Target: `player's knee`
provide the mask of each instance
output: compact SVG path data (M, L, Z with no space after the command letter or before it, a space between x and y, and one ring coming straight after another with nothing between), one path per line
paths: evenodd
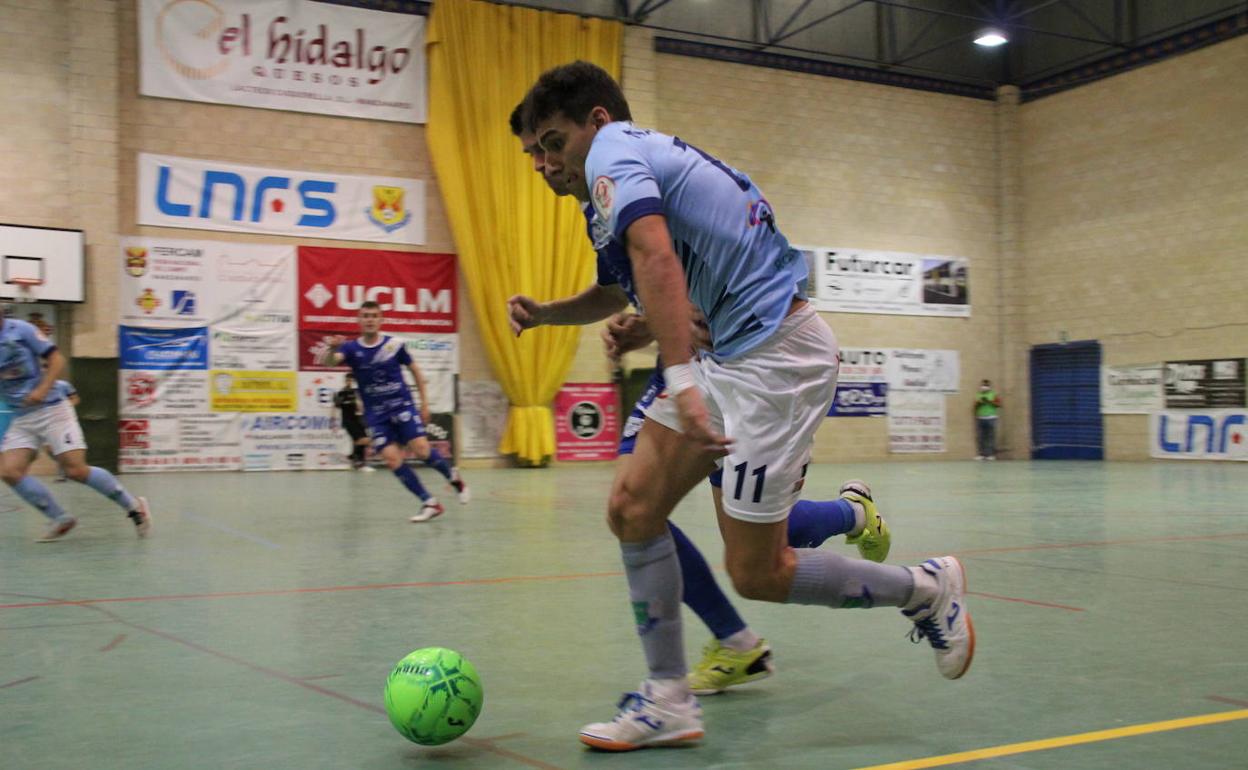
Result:
M25 475L25 471L20 471L16 469L6 467L0 470L0 479L6 484L10 486L14 486L20 482Z
M64 469L66 476L73 481L81 483L86 483L90 473L90 467L85 465L69 466Z
M383 458L384 461L387 468L392 471L396 471L405 464L402 456L386 454Z
M773 571L760 569L756 566L740 561L727 560L726 568L735 589L740 596L747 599L766 601L784 601L787 597L787 592L779 583Z

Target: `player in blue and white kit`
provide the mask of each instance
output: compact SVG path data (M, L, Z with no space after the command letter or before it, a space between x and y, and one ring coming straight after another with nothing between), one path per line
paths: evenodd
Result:
M87 465L85 439L67 392L58 379L65 369L65 358L51 341L27 321L4 318L0 331L0 393L15 414L0 443L0 477L22 498L46 516L51 521L40 542L56 541L73 529L78 520L60 506L43 483L27 474L30 465L40 449L46 445L67 477L91 487L120 506L133 521L139 538L148 536L151 529L150 509L145 498L132 496L108 470Z
M423 485L415 473L405 462L405 449L444 476L457 493L461 505L470 502L470 493L457 468L452 467L428 441L425 429L430 417L425 380L402 341L381 333L382 311L378 302L366 301L359 309L360 337L349 341L337 336L326 339L327 347L319 356L321 364L350 366L356 381L374 451L380 453L387 466L406 487L422 501L422 508L410 520L417 523L428 521L444 513L444 508ZM411 372L420 395L421 408L417 411L402 372L405 368Z
M773 672L770 646L748 627L720 588L705 558L679 527L669 522L682 572L684 602L700 617L715 637L705 646L703 657L688 677L693 693L706 695L767 677ZM514 333L545 324L564 325L600 321L629 304L639 308L641 304L632 290L631 269L619 244L603 234L591 206L585 203L588 236L597 249L597 281L580 294L542 304L520 294L509 299L509 314ZM873 507L869 490L862 482L846 483L842 497L831 501L800 501L789 520L789 543L794 546L817 547L832 536L844 534L868 557L882 562L888 550L887 529ZM627 480L638 435L647 419L664 426L647 444L673 445L682 442L673 403L667 399L660 365L627 419L620 444L619 476ZM628 349L643 347L651 341L642 315L613 316L604 333L609 355L616 358ZM532 133L524 127L522 103L512 112L511 128L538 173L557 196L569 194L559 181L545 174L544 154ZM718 487L719 480L709 459L702 472Z
M715 495L727 569L739 594L759 600L838 607L897 606L914 625L914 637L929 640L943 676L956 679L965 673L974 653L974 634L965 605L965 574L956 557L941 557L907 568L848 558L828 551L787 546L786 520L799 495L816 431L833 401L839 361L836 337L805 299L806 263L780 232L770 205L747 176L679 139L617 121L608 106L623 99L618 85L596 65L580 62L546 71L528 95L530 125L546 155L547 168L576 196L590 199L610 236L625 248L636 288L660 347L667 387L686 439L723 465L725 487ZM670 485L688 472L662 457L643 487L613 491L607 518L619 540L649 675L638 691L626 695L614 720L584 726L581 742L605 750L625 750L695 741L703 736L701 710L687 683L679 607L682 575L668 526ZM692 359L687 302L692 301L707 321L714 351Z

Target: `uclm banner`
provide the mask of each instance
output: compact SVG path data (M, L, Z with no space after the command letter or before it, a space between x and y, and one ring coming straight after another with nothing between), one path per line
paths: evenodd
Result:
M419 245L425 241L425 196L423 180L387 177L371 177L268 168L206 160L140 153L138 157L138 223L145 225L338 240L373 241L392 244Z
M426 122L425 20L423 16L368 10L302 0L140 0L140 94L151 96L252 107L412 123Z
M453 333L457 331L456 268L454 254L444 254L316 247L298 247L299 328L352 335L359 333L358 310L364 301L378 301L384 314L383 331L406 336L421 333Z

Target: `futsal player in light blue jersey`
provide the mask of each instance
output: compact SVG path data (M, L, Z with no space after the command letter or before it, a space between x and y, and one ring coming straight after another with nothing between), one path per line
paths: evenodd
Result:
M852 559L824 550L788 547L786 520L800 493L815 436L833 400L839 361L836 337L805 299L806 264L781 233L770 205L747 176L679 139L618 121L610 109L624 100L618 85L600 67L579 61L544 72L526 98L530 126L545 154L546 168L576 196L590 199L608 234L625 249L638 295L659 345L669 399L675 400L685 450L663 456L643 456L640 447L651 424L643 426L633 465L645 466L640 487L612 490L607 519L620 542L630 594L649 674L638 691L626 694L613 721L583 726L580 741L598 749L622 751L696 741L704 736L701 710L687 683L680 615L681 571L667 520L689 477L711 457L724 469L723 489L714 492L727 569L739 594L751 599L842 608L896 606L914 624L913 637L929 641L942 676L960 678L973 660L974 634L965 605L965 572L956 557L939 557L909 568ZM713 351L693 358L687 302L692 301L707 320Z
M85 439L67 391L58 379L65 369L65 359L56 346L32 325L24 320L5 318L0 329L0 392L14 415L0 443L0 475L16 494L50 519L47 529L38 542L50 542L60 539L76 526L78 520L63 509L43 483L28 473L29 467L40 449L46 445L67 477L90 487L111 500L124 510L133 523L139 537L149 536L151 528L151 512L145 498L132 496L108 470L87 465Z
M331 366L344 365L350 367L357 383L373 448L404 486L422 501L422 508L409 520L415 523L426 522L443 514L444 508L423 485L412 468L406 465L405 451L409 451L418 459L444 476L455 491L461 504L469 503L470 493L459 472L429 443L425 428L431 417L424 377L406 349L403 341L380 332L383 316L380 305L374 301L365 301L359 308L360 337L350 340L337 335L326 339L326 347L317 355L318 363ZM421 407L417 411L403 375L404 368L411 372L420 395Z
M694 694L707 695L769 676L773 672L771 647L748 627L720 588L705 558L678 526L669 522L682 574L683 600L703 621L715 637L704 647L703 657L688 676ZM514 333L546 324L577 325L600 321L629 304L641 307L632 287L631 267L622 248L603 231L591 205L584 203L588 237L597 250L597 279L589 288L575 296L542 303L520 294L512 297L507 305ZM789 545L816 547L832 536L843 534L867 556L881 562L888 552L888 533L863 482L854 481L842 487L842 497L831 501L799 501L789 520ZM647 419L667 428L653 435L658 443L682 443L673 402L667 398L659 365L626 421L619 449L619 476L627 479L638 436ZM533 134L524 127L522 103L512 112L511 128L534 167L557 196L569 194L559 181L544 174L544 155ZM626 324L608 324L608 344L616 357L627 349L645 346L650 340L642 317L634 314ZM703 473L710 473L712 485L719 485L719 474L708 458ZM642 330L642 334L628 334L624 329Z

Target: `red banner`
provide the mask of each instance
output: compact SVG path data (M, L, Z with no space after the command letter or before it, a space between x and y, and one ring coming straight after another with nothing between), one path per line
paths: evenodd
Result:
M609 384L565 384L555 398L555 410L557 454L556 459L560 461L591 461L615 459L618 451L619 433L618 397L616 387Z
M454 254L443 254L300 246L298 250L299 329L343 333L358 333L357 312L362 303L370 300L380 303L384 316L383 331L397 333L452 333L457 331L456 265Z

